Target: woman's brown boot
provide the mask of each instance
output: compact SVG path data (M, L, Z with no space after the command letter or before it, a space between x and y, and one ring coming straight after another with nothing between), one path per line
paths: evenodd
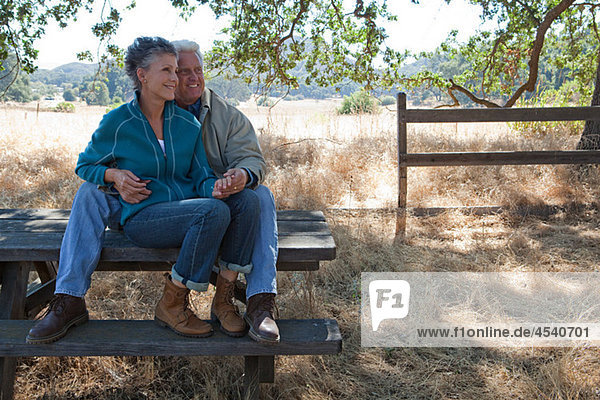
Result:
M246 335L246 325L237 308L234 304L234 282L230 282L219 274L217 278L216 292L214 296L211 308L211 316L213 320L219 320L221 327L221 331L230 336L235 337L240 337Z
M164 292L155 310L155 321L162 326L168 327L180 335L191 337L206 337L211 336L214 332L210 324L197 318L193 312L188 306L188 298L190 290L186 288L181 288L175 285L171 280L170 276L166 274L166 280Z

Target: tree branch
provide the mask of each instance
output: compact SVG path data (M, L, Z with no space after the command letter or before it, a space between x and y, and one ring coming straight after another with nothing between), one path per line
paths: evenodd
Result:
M449 87L447 91L447 92L453 101L453 104L445 104L434 107L436 109L447 107L451 107L449 108L455 107L459 107L460 105L460 103L456 97L453 92Z
M488 69L493 62L494 58L499 46L503 39L506 33L504 31L497 39L494 44L494 46L490 54L489 53L488 61L485 67L482 72L482 76L481 89L482 94L485 98L485 92L484 87L486 74Z
M532 53L529 63L529 77L526 83L519 87L513 95L503 107L512 107L524 92L526 90L530 92L534 91L538 76L540 55L544 44L545 35L551 24L568 8L576 1L574 0L562 0L558 5L553 8L545 15L544 19L537 29L536 36L532 49Z
M291 26L288 34L280 39L279 41L279 45L283 44L286 40L291 38L293 42L294 41L294 37L293 36L295 28L296 25L302 16L308 11L306 2L304 0L300 0L300 9L298 13L292 22L292 26Z
M447 89L449 93L454 92L452 91L457 91L464 94L472 101L477 104L483 105L488 108L500 108L501 106L495 103L476 96L470 91L462 86L458 85L450 78L451 87ZM459 106L458 101L452 94L451 96L456 103L451 107Z

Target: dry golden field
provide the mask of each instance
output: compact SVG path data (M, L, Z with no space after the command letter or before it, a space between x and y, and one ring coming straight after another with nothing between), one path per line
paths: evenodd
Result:
M512 213L478 216L452 211L432 217L409 217L405 244L394 244L396 184L395 112L383 109L378 115L337 116L334 101L282 102L269 111L247 103L240 106L256 126L270 170L266 184L273 190L279 208L324 209L338 247L338 259L324 264L317 273L280 273L278 303L281 318L337 318L344 338L344 351L338 356L281 357L276 360L276 385L263 385L263 399L600 399L600 351L595 348L408 348L366 349L360 346L359 302L360 273L370 271L597 271L600 260L598 202L600 175L594 167L582 174L570 166L409 168L409 207L496 205L564 205L568 211L541 218ZM17 374L16 399L237 399L241 398L243 365L241 357L165 358L106 357L100 358L31 358L21 360ZM99 121L105 109L78 105L76 114L36 113L35 106L26 108L1 105L0 110L0 208L25 207L68 208L80 182L73 172L76 159ZM573 149L578 138L569 126L551 127L544 132L503 124L447 124L409 126L409 152L479 150ZM87 299L92 318L151 318L161 289L160 273L96 273ZM212 292L192 298L199 315L207 317Z

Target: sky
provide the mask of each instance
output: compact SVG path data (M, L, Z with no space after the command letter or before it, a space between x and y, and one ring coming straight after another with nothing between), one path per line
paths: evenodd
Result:
M453 0L450 6L442 0L422 0L420 5L412 4L410 0L389 0L388 4L389 10L398 17L398 21L386 25L388 36L388 44L396 50L427 51L435 49L447 36L449 32L455 29L459 31L459 40L465 40L480 27L479 8L470 4L465 0ZM228 24L226 20L216 18L208 6L200 6L197 12L187 21L181 18L171 6L168 0L137 0L137 8L122 14L123 20L115 38L115 43L124 48L133 42L134 38L144 35L153 36L161 36L169 40L190 39L199 43L203 51L208 50L215 39L225 38L218 32ZM39 52L37 65L41 68L53 68L63 64L77 61L76 54L85 50L96 51L98 47L97 39L92 35L90 27L99 19L100 11L98 8L91 14L85 11L81 11L76 22L71 22L66 29L59 29L55 24L48 27L43 38L37 41ZM121 0L112 0L113 5L121 8L128 2Z

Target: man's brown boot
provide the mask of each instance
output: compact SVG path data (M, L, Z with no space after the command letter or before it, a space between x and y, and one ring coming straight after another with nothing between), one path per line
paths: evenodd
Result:
M246 331L246 325L237 308L234 304L234 282L231 282L224 278L219 274L217 278L216 293L215 293L211 307L211 316L213 320L217 320L220 322L221 330L226 334L233 337L240 337L245 335Z
M271 293L260 293L249 298L246 311L244 318L250 327L248 335L254 340L258 342L273 343L278 343L280 340L279 330L274 318L275 298L275 294Z
M84 298L77 297L64 294L57 294L50 303L47 311L43 318L34 325L29 332L26 338L26 342L32 344L52 343L66 335L68 329L73 326L77 326L87 322L89 318Z
M162 296L156 307L155 314L155 321L162 326L168 327L177 333L184 336L191 337L207 337L213 334L212 326L208 323L199 319L188 306L188 298L190 290L187 288L181 288L175 285L171 280L170 276L165 274L166 281L164 291Z

